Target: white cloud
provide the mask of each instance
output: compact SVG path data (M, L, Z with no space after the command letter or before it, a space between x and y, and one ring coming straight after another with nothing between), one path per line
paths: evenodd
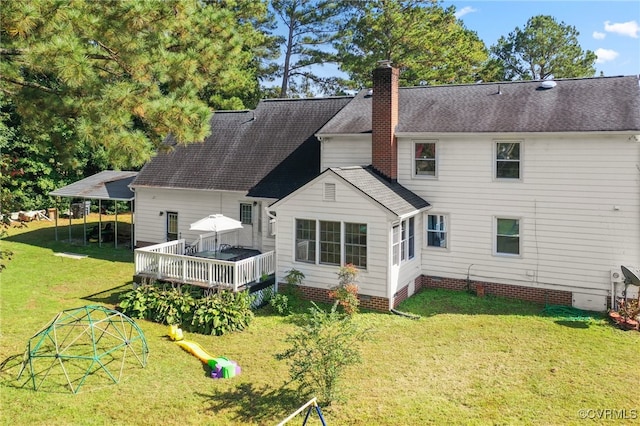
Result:
M622 23L612 23L609 21L604 21L604 27L605 31L615 33L619 35L635 38L639 37L640 28L639 24L635 21L630 21Z
M619 55L619 53L613 50L600 48L595 51L595 53L597 57L596 63L603 63L615 60Z
M601 32L595 31L594 30L592 37L597 40L601 40L605 38L606 36L606 34Z
M470 6L466 6L461 9L456 11L455 14L456 18L461 18L461 17L470 13L476 12L477 10Z

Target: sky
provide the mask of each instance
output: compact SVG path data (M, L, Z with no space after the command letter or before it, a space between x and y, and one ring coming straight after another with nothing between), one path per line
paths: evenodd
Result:
M572 0L545 0L531 1L509 0L444 0L442 7L455 6L457 15L467 29L475 31L488 48L496 43L501 36L507 37L517 27L523 29L531 17L538 15L549 15L555 18L557 22L572 26L579 32L578 41L582 49L594 51L598 58L595 65L597 77L601 72L606 76L629 75L640 75L640 0Z

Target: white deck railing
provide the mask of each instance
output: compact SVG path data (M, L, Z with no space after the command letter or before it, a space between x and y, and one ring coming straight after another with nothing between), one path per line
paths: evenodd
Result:
M169 280L209 287L225 287L236 291L243 286L254 281L260 281L263 276L275 273L275 252L271 251L235 262L184 255L185 249L185 240L177 240L141 248L135 250L135 275L145 275L153 277L159 280Z

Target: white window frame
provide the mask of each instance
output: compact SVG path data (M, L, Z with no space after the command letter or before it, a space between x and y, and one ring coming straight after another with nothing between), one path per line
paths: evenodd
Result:
M311 263L315 264L317 262L318 238L318 221L314 219L298 218L294 218L294 262ZM312 222L314 226L313 229L313 239L298 239L298 226L297 228L298 221L305 221ZM313 247L313 259L311 259L309 247L311 244ZM301 253L307 253L303 256L300 256Z
M450 248L449 233L450 235L450 222L449 215L445 213L429 212L424 214L425 232L425 247L429 249L440 250L449 250ZM444 234L444 247L442 244L442 240L440 241L440 245L429 245L429 235L432 233L437 234L441 233ZM429 216L437 216L440 229L439 230L433 229L434 230L429 229Z
M523 239L523 221L522 217L505 215L501 215L499 216L494 216L493 221L493 231L492 235L493 241L493 252L494 256L503 257L520 258L522 257ZM498 242L497 244L498 236L498 220L502 219L513 220L518 220L518 254L510 253L498 252Z
M366 270L368 265L368 257L369 253L368 246L368 240L369 242L368 233L369 227L367 223L353 222L343 222L343 241L341 242L343 249L344 254L344 258L343 263L347 264L351 263L359 269L362 270ZM361 226L365 226L365 235L364 233L365 243L360 245L360 242L347 243L347 224L352 225ZM348 247L351 247L355 249L359 248L364 251L364 265L359 262L347 261L348 253ZM361 258L363 257L361 253L356 254L358 255L352 255L352 257ZM358 231L357 235L361 235Z
M355 265L360 270L367 270L369 262L369 231L370 227L368 223L362 222L335 220L316 219L298 218L294 218L294 262L308 263L323 266L335 267L346 263L346 240L345 231L347 223L351 224L362 225L366 226L366 235L365 233L366 243L364 246L365 254L365 266ZM325 261L321 261L321 222L329 223L338 223L340 226L339 243L339 265ZM309 240L302 240L298 241L297 223L302 220L308 221L314 223L315 235L315 239L313 243L315 255L312 260L309 255L309 244L313 241ZM299 256L300 250L306 251L307 255L306 259ZM354 247L358 244L352 244Z
M439 149L439 145L438 140L413 140L412 147L411 155L412 157L411 161L412 165L412 177L419 179L437 179L438 175L439 167L438 155ZM432 161L434 162L434 175L426 174L420 174L416 173L416 161L419 160L416 156L416 144L433 144L435 151L435 155Z
M166 211L166 233L165 237L167 241L174 241L179 239L179 215L177 211ZM175 226L175 232L170 232L172 224L176 225ZM175 238L171 239L170 236L175 234Z
M343 255L344 233L343 224L341 221L317 220L318 229L317 238L319 246L317 253L317 262L320 264L338 266L342 263ZM335 257L336 253L332 251L323 251L323 245L327 245L333 247L337 247L337 253L338 263L330 261L325 257L325 253L329 253L331 257ZM337 235L338 239L335 241L330 239L328 240L323 239L323 232L332 235ZM323 231L323 224L328 225L337 225L337 233L332 230L324 229Z
M240 203L239 207L239 211L240 221L243 225L253 225L253 204L251 203ZM249 221L246 221L246 214L245 216L246 211L243 211L243 208L249 212Z
M416 254L415 245L415 217L411 217L398 222L392 226L392 265L400 265L414 259ZM413 218L413 235L410 234L411 229L410 222Z
M520 182L523 180L524 162L524 141L515 139L513 140L494 140L493 147L493 158L492 162L493 166L493 180L503 182ZM514 143L519 145L519 159L517 160L519 167L518 178L502 177L498 177L498 161L511 161L509 160L498 160L498 145L501 144L514 144Z

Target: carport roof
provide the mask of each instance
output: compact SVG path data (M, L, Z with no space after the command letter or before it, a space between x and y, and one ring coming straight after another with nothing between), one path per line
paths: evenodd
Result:
M133 200L135 196L134 192L128 186L139 173L135 171L112 171L108 170L96 174L51 192L48 194L54 196L78 198L106 200L129 201Z

